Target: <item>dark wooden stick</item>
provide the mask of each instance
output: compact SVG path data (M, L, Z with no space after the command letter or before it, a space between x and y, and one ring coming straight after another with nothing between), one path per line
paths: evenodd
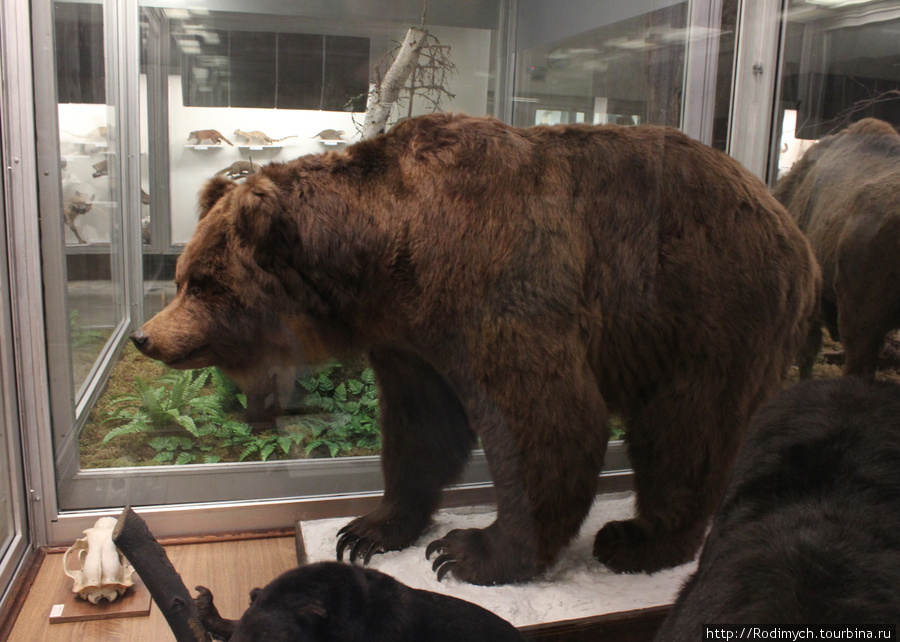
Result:
M149 591L154 601L165 617L178 642L206 642L208 637L193 599L178 573L168 558L163 548L158 543L150 532L146 524L130 507L126 507L120 516L113 532L113 541L135 569Z

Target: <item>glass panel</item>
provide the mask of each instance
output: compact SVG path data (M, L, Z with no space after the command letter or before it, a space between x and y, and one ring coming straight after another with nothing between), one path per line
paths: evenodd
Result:
M686 42L688 3L683 2L643 13L639 8L642 3L629 3L632 8L622 6L592 16L599 25L589 30L573 27L573 33L556 39L551 22L546 34L538 32L528 34L535 43L518 53L516 69L516 89L514 101L514 124L521 126L564 123L631 124L653 123L676 126L680 124Z
M823 297L823 350L813 368L813 376L837 377L846 361L855 374L875 373L896 380L900 335L895 328L896 312L887 311L897 303L895 286L880 286L879 275L891 273L879 243L896 255L896 233L891 231L900 143L891 135L900 123L900 52L897 35L900 30L900 2L878 2L863 0L791 0L788 7L780 99L776 113L774 146L771 152L773 182L787 173L820 140L837 134L864 119L874 118L885 122L860 125L866 132L833 138L831 143L823 143L812 164L804 164L789 181L782 182L776 190L810 238L825 277ZM864 205L865 222L855 207ZM870 257L871 265L861 257Z
M11 496L12 486L12 472L10 468L12 460L7 446L9 437L6 422L6 412L4 406L2 394L0 394L0 560L4 557L16 533L16 525L14 521L13 500ZM0 369L0 391L7 390L5 375ZM0 594L4 588L0 585Z
M567 123L682 125L688 55L692 45L698 45L691 61L701 79L715 75L710 94L696 97L697 102L689 107L698 110L708 101L712 118L707 140L722 150L726 144L734 54L734 29L737 13L737 3L706 2L605 2L602 9L586 10L573 4L565 10L555 3L523 3L519 16L519 43L516 67L513 123L520 126ZM712 17L712 24L699 22Z
M54 7L61 179L61 209L64 223L68 319L72 377L76 399L81 397L115 329L123 322L125 298L123 280L121 219L115 106L105 66L107 44L104 35L104 4L56 1Z
M863 118L874 117L896 125L900 122L900 49L897 45L897 34L900 29L900 3L859 0L791 0L788 13L780 104L778 113L781 132L776 150L778 176L782 175L818 139L834 133Z
M140 2L141 55L140 108L142 187L149 197L143 207L143 316L148 319L174 297L174 264L197 224L197 195L204 182L217 173L240 182L248 168L312 153L337 150L358 139L367 95L373 78L383 76L408 28L421 21L421 2L391 1L370 4L350 15L336 6L314 9L287 2L247 7L224 1L173 9L154 2ZM142 356L129 344L111 371L109 380L81 433L79 446L81 470L172 464L252 462L378 454L377 409L373 376L362 356L315 371L279 367L239 389L216 370L176 372ZM438 91L433 91L424 70L396 108L394 118L442 109L487 115L494 104L500 2L485 0L461 17L453 3L430 3L426 25L434 54L448 72ZM335 492L338 486L324 482L329 472L317 468L315 492ZM270 476L259 496L279 494ZM191 500L190 490L209 491L181 485L178 501ZM305 491L285 474L291 494ZM172 490L158 489L172 502Z

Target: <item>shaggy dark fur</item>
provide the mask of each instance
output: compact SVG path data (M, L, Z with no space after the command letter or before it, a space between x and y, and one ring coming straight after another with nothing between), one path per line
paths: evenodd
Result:
M723 503L715 518L695 575L686 584L656 639L660 642L694 642L702 639L702 624L896 624L900 617L900 385L851 377L797 384L763 407L754 419L750 436L733 472Z
M788 208L810 240L823 274L822 306L824 322L833 338L842 342L846 354L844 373L874 377L885 335L900 327L900 136L890 124L874 119L864 119L814 145L777 184L774 195ZM821 328L816 325L801 375L810 376L812 364L821 343Z
M220 618L208 589L197 587L200 594L196 601L207 630L230 642L519 642L524 639L512 625L484 608L450 596L411 588L378 571L334 562L322 562L288 571L263 588L251 591L251 605L238 622Z
M132 338L143 353L180 368L219 365L234 376L251 378L273 360L302 361L366 349L379 384L385 494L379 509L348 524L337 547L354 558L409 546L419 537L437 506L442 488L457 479L477 438L482 438L498 499L498 519L486 529L456 530L430 545L428 553L439 552L434 568L470 582L486 584L523 580L546 568L577 532L593 500L607 442L610 410L625 417L637 491L637 519L607 524L596 536L596 557L615 571L653 571L685 562L695 555L753 411L778 388L809 328L817 305L818 272L807 240L762 183L733 160L669 128L572 126L517 129L492 119L440 115L407 119L384 135L353 145L343 154L314 155L264 167L241 185L213 179L201 197L203 217L177 266L178 296Z

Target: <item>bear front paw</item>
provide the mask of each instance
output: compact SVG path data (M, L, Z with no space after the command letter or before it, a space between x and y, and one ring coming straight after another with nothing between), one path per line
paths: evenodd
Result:
M485 529L459 529L451 531L442 538L431 542L426 549L426 559L430 560L433 553L439 553L432 566L439 581L449 573L463 581L479 585L493 585L510 583L529 579L538 571L535 561L535 555L520 542L510 541L500 535L497 529L489 527Z
M679 565L693 560L702 541L703 531L695 529L675 533L651 531L647 524L639 520L629 520L609 522L598 531L595 539L593 551L594 557L608 568L617 573L652 573Z
M401 550L411 545L419 535L427 523L427 518L423 520L401 519L397 512L379 509L368 515L355 519L339 530L336 551L338 561L343 561L344 552L348 550L350 563L359 561L367 565L373 555L388 551Z
M338 561L343 561L344 550L350 546L348 562L355 563L357 559L361 559L363 565L368 565L373 554L382 553L386 550L378 540L356 534L352 529L353 523L345 526L338 531L338 539L336 547L336 552Z

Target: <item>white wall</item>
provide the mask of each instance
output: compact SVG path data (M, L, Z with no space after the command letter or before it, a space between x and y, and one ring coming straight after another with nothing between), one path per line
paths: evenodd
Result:
M286 161L303 155L340 149L344 146L327 146L312 137L324 129L343 130L349 143L358 140L357 128L350 113L303 110L191 107L183 106L181 76L169 76L169 93L170 211L172 218L172 243L183 244L189 240L197 221L197 195L205 181L237 160L250 160L262 164L274 161ZM449 79L455 99L444 102L443 107L446 111L462 112L485 116L490 82L490 54L491 34L490 30L447 27L436 27L430 30L442 44L451 46L450 55L459 72ZM216 129L235 145L210 145L205 149L197 149L187 143L187 137L192 130ZM247 131L258 130L275 139L291 135L298 136L281 142L282 147L246 148L246 140L232 133L237 129ZM414 103L414 113L422 113L427 104L420 100ZM362 124L362 114L356 114L357 123Z
M197 194L206 180L235 161L252 159L254 163L264 164L274 161L287 161L302 155L337 149L333 146L326 146L313 137L323 129L345 130L345 139L352 140L358 137L350 112L235 108L183 107L180 76L169 76L170 209L172 217L172 242L176 244L187 243L197 222ZM278 144L284 146L253 149L238 146L248 144L244 139L232 133L237 129L248 131L258 130L275 139L291 135L297 135ZM207 149L196 149L186 141L190 131L214 128L234 144L208 145Z

